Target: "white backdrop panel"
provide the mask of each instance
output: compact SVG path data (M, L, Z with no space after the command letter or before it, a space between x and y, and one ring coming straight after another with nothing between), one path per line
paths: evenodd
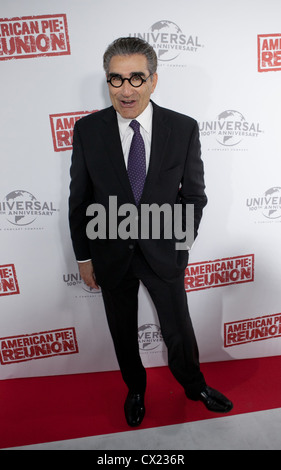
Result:
M139 35L152 42L159 55L159 82L153 98L158 104L192 116L199 121L208 199L199 235L191 251L187 282L198 287L187 292L190 309L198 340L202 362L276 355L281 354L281 340L279 330L281 308L279 290L280 271L281 199L280 87L281 67L279 36L269 38L265 51L275 56L274 70L258 72L258 35L281 34L280 22L281 6L278 0L238 0L227 2L216 0L143 1L135 10L131 1L65 0L38 2L34 0L0 0L1 147L0 200L0 379L6 378L113 370L118 366L107 327L101 292L88 292L80 279L69 236L67 210L71 148L66 146L67 134L71 141L72 116L110 106L102 65L102 55L108 44L118 36ZM31 16L46 33L52 34L43 21L50 21L51 15L65 15L66 23L51 23L65 36L67 24L69 54L30 56L22 47L12 53L13 44L29 35L36 41L44 31L19 33L11 24L31 21L11 19ZM143 286L140 292L139 337L142 358L147 367L167 364L166 350L160 335L158 318ZM55 148L50 118L54 115L60 115L61 137L65 141ZM246 255L252 255L251 279L243 278L241 267ZM41 47L47 40L41 37Z

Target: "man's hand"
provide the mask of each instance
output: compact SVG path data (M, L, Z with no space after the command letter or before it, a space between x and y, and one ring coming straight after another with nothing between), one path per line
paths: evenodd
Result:
M99 289L99 287L96 282L95 277L93 265L91 259L90 261L84 262L83 263L79 262L78 263L79 270L81 277L87 286L95 289Z

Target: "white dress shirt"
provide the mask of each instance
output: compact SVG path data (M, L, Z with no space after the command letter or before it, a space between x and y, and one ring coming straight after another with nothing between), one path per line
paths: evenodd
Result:
M140 132L143 138L145 147L146 159L146 171L148 168L150 156L151 141L152 131L152 119L153 109L150 101L148 105L145 109L136 119L140 124ZM132 119L123 118L118 112L117 117L120 136L123 152L125 163L127 167L129 153L132 139L134 132L132 128L129 125Z

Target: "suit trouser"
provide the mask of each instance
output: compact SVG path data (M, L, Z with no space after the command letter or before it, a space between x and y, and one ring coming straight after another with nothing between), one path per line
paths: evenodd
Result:
M178 277L171 281L162 280L152 270L139 249L137 247L127 274L115 289L102 289L105 308L108 322L122 376L130 391L144 393L146 386L146 372L140 357L138 339L138 293L140 281L145 285L155 306L159 319L162 335L168 351L168 364L172 373L185 390L189 398L196 398L206 383L200 370L198 348L188 309L186 294L184 287L184 272Z

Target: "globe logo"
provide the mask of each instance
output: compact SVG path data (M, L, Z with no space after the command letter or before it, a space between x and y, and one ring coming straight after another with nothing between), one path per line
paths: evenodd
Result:
M246 122L245 118L240 112L233 110L228 110L219 114L218 119L217 117L219 127L219 131L217 133L217 141L221 144L227 146L234 146L240 143L242 139L240 131L236 131L241 128L241 123Z
M54 207L53 201L39 201L34 195L27 191L23 190L14 190L5 196L5 198L0 203L0 214L5 216L9 223L16 226L27 226L33 223L38 217L47 216L51 216L59 210Z
M269 219L276 219L281 217L281 187L272 187L265 192L264 196L265 204L263 208L263 212L262 212L264 216L265 217Z
M179 36L182 32L180 28L176 24L172 22L167 20L162 20L164 21L159 21L153 24L150 29L151 35L154 39L152 44L154 48L158 58L161 61L170 61L174 59L180 55L180 51L175 48L175 44L179 44Z
M7 220L14 225L24 226L32 224L36 218L33 213L34 205L36 198L30 193L26 191L22 190L16 190L11 192L5 197L5 201L6 211Z
M147 324L140 326L138 329L138 339L140 351L141 350L145 351L150 350L154 350L159 347L159 346L163 341L161 331L159 326L154 324Z

